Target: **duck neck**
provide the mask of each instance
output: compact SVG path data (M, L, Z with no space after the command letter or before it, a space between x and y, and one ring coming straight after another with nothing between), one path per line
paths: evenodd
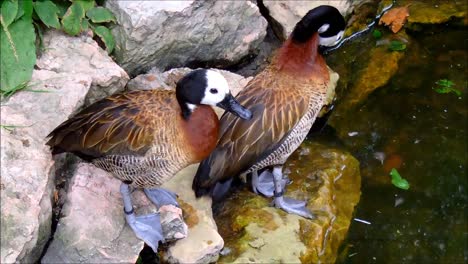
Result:
M188 120L189 119L196 108L196 105L185 102L183 102L179 101L179 105L181 109L181 113L184 120Z
M318 52L318 44L319 40L318 33L315 33L307 42L299 42L294 40L292 35L283 45L280 49L276 57L275 65L279 71L291 72L295 74L308 76L312 74L323 76L327 75L327 71L325 62L322 56Z

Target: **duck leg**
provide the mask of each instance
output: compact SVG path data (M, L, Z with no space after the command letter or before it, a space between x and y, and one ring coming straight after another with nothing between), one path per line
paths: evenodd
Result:
M275 166L273 170L273 178L275 186L274 195L274 199L273 204L274 202L275 207L280 208L287 212L291 214L295 214L307 218L315 218L312 214L306 207L306 202L293 199L289 198L283 196L284 192L284 188L282 184L283 177L282 176L282 166Z
M252 187L253 191L257 194L259 192L265 196L268 197L274 197L275 185L272 173L268 170L264 170L260 175L259 177L258 175L258 171L253 171L252 174ZM283 178L282 177L281 182L282 189L284 189L286 185L290 182L288 178Z
M122 182L120 189L123 198L124 204L124 212L126 216L126 220L138 238L142 240L153 249L154 252L157 252L159 240L164 242L164 238L162 228L160 221L159 214L154 213L146 215L138 216L135 215L131 199L130 191L128 185Z

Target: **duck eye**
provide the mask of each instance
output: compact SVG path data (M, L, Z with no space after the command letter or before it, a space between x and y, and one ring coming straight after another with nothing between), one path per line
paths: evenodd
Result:
M214 88L211 88L210 91L210 93L215 94L219 93L218 92L218 90Z

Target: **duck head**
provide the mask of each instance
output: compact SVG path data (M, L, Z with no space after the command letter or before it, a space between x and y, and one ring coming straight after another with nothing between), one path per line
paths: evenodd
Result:
M250 111L239 104L232 95L230 91L229 86L225 78L219 73L212 70L198 69L189 73L179 80L176 87L176 97L181 108L184 119L188 119L198 105L204 105L217 106L243 119L249 120L253 116Z
M327 47L333 46L341 40L343 36L346 24L344 18L341 14L335 7L323 5L310 10L296 25L292 33L292 37L293 41L301 43L307 42L311 38L313 34L318 33L319 37L319 45Z

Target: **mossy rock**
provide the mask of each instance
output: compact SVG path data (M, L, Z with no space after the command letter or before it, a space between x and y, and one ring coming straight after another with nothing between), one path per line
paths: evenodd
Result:
M229 263L233 262L242 263L250 262L287 263L315 263L319 262L331 263L335 261L339 245L344 239L350 223L354 208L360 198L360 183L359 162L347 152L315 143L305 142L290 158L285 167L285 171L290 171L289 177L293 182L287 187L286 196L308 201L308 208L315 214L316 219L310 220L294 215L288 214L281 210L269 206L272 199L256 195L251 191L249 184L229 197L220 208L215 216L219 231L225 241L225 247L231 249L231 253L226 256L220 258L219 263Z
M369 59L367 60L367 64L363 65L362 69L358 72L356 74L355 80L347 92L340 106L341 109L348 109L364 102L373 91L387 84L390 79L395 75L398 70L400 61L404 56L404 51L391 51L389 48L389 43L393 40L389 38L380 41L380 45L373 48L369 53ZM407 42L407 36L397 37L405 34L403 33L391 37L402 42Z
M455 25L468 25L468 19L467 15L468 9L468 3L465 1L437 1L437 4L431 3L431 1L411 1L405 0L409 5L410 15L408 18L408 27L414 29L419 25L430 24L437 24L452 23Z
M408 5L409 9L409 16L407 20L406 28L417 31L422 30L424 26L429 26L441 24L446 24L462 26L468 26L468 2L466 1L433 0L399 0L395 6L395 7L399 7ZM380 8L387 6L393 1L391 0L383 0L380 4Z

